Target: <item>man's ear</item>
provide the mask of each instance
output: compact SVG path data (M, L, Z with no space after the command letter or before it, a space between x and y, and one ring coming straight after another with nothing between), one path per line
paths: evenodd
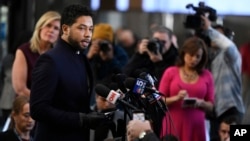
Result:
M62 34L68 35L69 33L69 26L65 24L63 24L62 27Z

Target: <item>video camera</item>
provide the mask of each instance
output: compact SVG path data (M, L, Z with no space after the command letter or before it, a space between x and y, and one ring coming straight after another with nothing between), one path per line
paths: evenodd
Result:
M206 7L204 2L199 2L198 7L193 6L193 4L187 4L186 7L187 9L191 8L195 11L197 12L193 15L189 15L186 17L186 21L184 23L185 28L197 29L201 28L201 27L203 23L202 18L201 20L201 15L204 15L205 16L207 12L209 14L208 17L209 20L212 21L216 21L217 17L216 10L208 6L207 5Z
M150 39L147 46L148 50L156 54L157 54L158 50L162 55L162 50L164 46L163 42L156 38L152 38L154 39Z

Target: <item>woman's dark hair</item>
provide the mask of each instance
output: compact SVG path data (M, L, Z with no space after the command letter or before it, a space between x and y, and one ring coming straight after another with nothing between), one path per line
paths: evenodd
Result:
M204 68L207 62L208 58L207 47L204 41L198 37L191 37L187 39L186 39L183 45L179 50L179 57L177 61L177 66L184 66L185 63L184 58L185 54L187 53L192 55L196 53L199 49L202 49L203 52L202 57L199 63L195 68L196 71L200 74Z

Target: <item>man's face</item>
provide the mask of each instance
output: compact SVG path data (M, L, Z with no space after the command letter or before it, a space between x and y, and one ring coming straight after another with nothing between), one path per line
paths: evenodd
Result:
M15 122L15 126L19 131L24 132L31 131L33 129L35 122L31 117L30 114L30 107L29 103L26 103L23 107L20 113L13 113L13 117Z
M128 30L124 30L122 31L118 34L118 38L119 42L124 46L122 47L128 48L129 47L133 47L131 46L135 43L135 39L134 39L132 31Z
M230 136L229 135L230 129L230 125L223 122L220 124L219 132L220 140L221 141L226 141Z
M164 45L162 52L163 50L163 54L164 53L168 51L171 45L171 41L168 35L169 34L159 32L155 32L153 35L153 38L156 38L160 40Z
M66 33L63 34L66 34L68 42L73 46L74 46L78 47L82 49L86 49L88 46L91 40L92 35L93 31L93 22L92 17L88 16L82 16L78 18L77 18L75 23L70 26L66 27Z

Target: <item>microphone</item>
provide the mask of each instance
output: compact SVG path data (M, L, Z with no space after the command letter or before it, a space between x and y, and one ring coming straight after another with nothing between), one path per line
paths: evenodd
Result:
M146 68L139 68L141 69L136 69L131 76L131 77L135 78L139 77L139 75L143 72L149 73L149 70Z
M130 77L126 79L124 83L125 83L125 86L131 90L133 90L131 91L138 94L151 93L155 93L159 95L163 95L158 91L159 90L153 89L147 86L148 81L140 78L135 79L131 77Z
M132 109L133 110L137 110L139 109L129 103L119 98L122 97L120 96L122 95L117 92L113 90L111 90L107 87L101 84L97 84L95 88L96 93L101 96L105 98L107 98L105 99L111 103L116 104L116 102L118 102Z
M118 87L119 90L120 88L120 91L124 92L122 93L127 93L128 92L124 84L125 78L126 80L126 75L121 73L119 73L112 76L112 81L116 82L116 83Z
M120 99L122 99L126 96L125 95L118 87L118 84L113 82L111 82L108 86L109 89L114 90L120 94L120 96L121 94Z
M144 72L143 72L141 73L140 73L139 77L147 80L152 87L153 88L155 89L156 88L155 85L156 81L157 81L155 77L154 77L148 73Z
M149 87L146 86L147 82L147 81L140 78L135 79L130 77L126 79L124 83L125 83L125 86L131 90L133 91L131 92L142 95L144 94L145 95L147 99L150 104L156 103L163 112L163 114L166 110L166 106L164 102L162 100L160 95L163 95L160 92L155 89L153 89Z
M148 84L151 86L149 87L156 90L155 81L156 83L156 78L154 77L153 79L153 76L148 73L144 72L142 72L141 74L140 72L140 76L139 74L140 78L142 78L148 81L147 85ZM159 100L161 97L158 93L160 92L156 93L152 92L155 99ZM150 98L150 99L154 100L151 98Z

